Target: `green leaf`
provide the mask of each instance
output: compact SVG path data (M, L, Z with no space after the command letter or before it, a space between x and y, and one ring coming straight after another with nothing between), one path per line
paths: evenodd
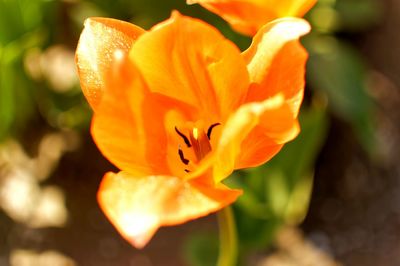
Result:
M0 74L0 122L1 120L0 127L0 142L4 140L8 135L12 125L15 115L14 97L13 90L15 76L14 71L12 68L4 64L0 64L1 69Z
M366 67L360 55L355 49L343 42L334 39L330 37L323 37L314 35L304 40L310 54L307 76L308 84L317 92L326 95L330 109L338 116L350 123L360 142L367 151L372 155L375 148L375 144L374 124L371 118L374 106L371 97L367 94L366 83Z
M190 266L215 266L217 260L219 247L218 244L218 238L216 232L215 234L203 233L191 234L190 236L186 241L183 252L186 260Z
M240 172L234 172L226 181L227 185L232 188L241 189L243 190L243 193L238 199L235 203L235 207L246 215L257 219L261 219L266 220L272 217L272 212L263 199L264 199L264 195L257 195L258 193L254 190L253 186L249 186L250 180L254 180L260 183L261 192L263 193L264 189L265 179L259 177L260 175L253 177L250 176L251 172L249 171L247 172L244 170L241 175ZM243 178L247 180L247 182L242 182Z
M22 57L27 50L31 48L40 46L44 42L46 35L43 29L37 29L22 35L18 38L9 43L2 48L2 64L11 64L17 61L22 61Z
M265 249L268 245L272 244L276 231L283 225L282 221L280 218L272 216L267 220L263 219L257 219L251 216L246 215L236 207L238 205L234 205L236 223L238 236L239 240L240 250L240 256L244 257L248 251L252 250L253 251L257 249Z
M313 184L313 173L308 175L304 175L300 178L298 180L296 184L293 188L292 192L286 206L284 217L285 223L291 225L297 225L303 221L306 216L310 201L312 192Z
M339 29L349 31L360 31L378 23L381 19L383 12L383 7L381 1L373 0L337 0L335 6L337 13L339 17Z
M3 71L0 71L0 118L2 122L0 124L0 142L12 134L17 133L26 126L26 122L33 114L33 104L34 100L31 89L32 84L26 78L21 66L13 64L2 64L0 57L0 67Z
M43 12L42 8L45 1L37 0L0 0L0 44L4 45L18 38L27 32L31 31L40 26L40 24L42 21Z
M314 163L320 150L326 135L328 126L326 113L324 109L319 107L314 107L308 110L302 110L300 118L301 128L301 132L297 138L290 143L286 144L279 154L278 154L269 162L263 168L267 182L267 189L269 202L274 205L276 209L275 213L283 217L287 223L289 219L291 224L301 222L306 212L311 191Z
M271 207L275 216L278 217L282 217L286 208L288 201L290 197L290 178L284 175L283 168L277 167L264 172L265 182L266 180L265 189L265 194L267 198L267 202Z

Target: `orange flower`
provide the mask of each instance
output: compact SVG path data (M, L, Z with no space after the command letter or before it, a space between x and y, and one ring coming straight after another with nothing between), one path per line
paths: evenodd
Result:
M220 182L235 169L256 166L264 163L280 150L283 144L295 137L299 130L297 117L303 94L304 80L304 69L307 53L299 43L298 38L309 31L309 25L301 19L285 19L273 22L262 28L247 51L241 53L235 45L225 38L213 27L199 20L183 16L175 11L171 18L147 31L127 23L105 18L92 18L87 20L77 48L76 58L83 91L94 112L91 131L94 139L102 154L123 171L116 173L107 173L103 179L98 194L99 203L104 212L125 239L138 248L143 247L160 226L179 224L215 212L236 200L242 191L230 189Z
M208 10L217 14L229 22L234 29L246 35L253 36L265 24L275 19L289 16L302 17L318 0L187 0L188 4L198 3Z

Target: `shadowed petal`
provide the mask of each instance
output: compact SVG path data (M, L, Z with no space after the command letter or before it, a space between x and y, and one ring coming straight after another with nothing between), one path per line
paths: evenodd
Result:
M194 182L183 182L178 178L167 176L149 176L139 177L125 172L121 172L117 174L111 173L107 173L103 179L98 194L98 200L101 207L105 214L125 239L137 248L141 248L145 246L160 226L175 225L207 215L220 209L233 202L242 192L229 189L221 185L221 188L204 187Z
M76 52L76 62L81 84L82 90L90 105L95 110L101 99L104 89L104 78L107 72L110 68L114 52L118 50L128 51L134 42L144 31L144 30L132 24L114 19L104 18L90 18L85 21L85 27L81 35Z

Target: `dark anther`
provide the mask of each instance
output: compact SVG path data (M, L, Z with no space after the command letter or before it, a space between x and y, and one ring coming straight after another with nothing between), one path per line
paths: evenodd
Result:
M212 124L208 129L207 132L207 136L210 141L212 131L214 127L218 126L219 125L221 124L219 123L214 123L216 124Z
M182 137L184 141L188 148L192 147L191 146L191 144L188 138L181 132L176 128L178 127L175 127L175 131L176 131L178 135Z
M191 170L185 169L183 170L187 173L191 172L189 171Z
M185 158L182 150L180 149L178 149L178 153L180 158L182 162L186 165L189 163L189 160Z

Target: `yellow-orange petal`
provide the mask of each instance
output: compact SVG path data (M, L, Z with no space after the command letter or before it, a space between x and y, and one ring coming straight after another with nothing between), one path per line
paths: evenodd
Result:
M217 14L229 22L234 29L244 34L252 36L265 24L273 20L284 17L302 17L318 0L187 0L188 4L198 3L208 10Z
M130 56L141 73L150 90L187 103L198 108L198 116L205 118L209 117L216 119L212 123L219 122L236 108L243 100L246 94L248 85L248 75L245 64L237 47L231 42L225 38L213 27L202 21L181 15L175 11L170 19L156 26L148 32L142 35L140 39L133 45Z
M159 227L164 226L180 224L196 218L202 217L218 210L233 202L241 193L241 191L229 189L222 185L218 188L207 187L193 182L183 182L179 178L168 176L136 176L123 171L117 174L111 173L107 173L104 177L98 192L98 201L103 211L111 222L125 239L137 248L142 248L147 244Z
M299 130L297 122L293 117L290 109L284 98L283 94L279 94L262 102L256 102L245 104L238 109L228 120L224 126L221 134L220 141L215 151L213 165L213 177L215 182L219 182L228 176L235 169L259 165L273 156L282 146L282 144L292 139L298 134Z
M291 105L286 102L277 108L266 110L259 118L259 123L246 137L241 144L241 147L239 155L236 160L235 169L247 168L261 165L271 159L282 148L284 144L294 139L298 135L300 128L297 119L293 115L291 108Z
M85 26L80 37L76 52L76 62L82 90L90 105L95 110L99 103L104 90L105 75L110 68L112 57L116 50L128 51L136 39L145 31L141 28L129 23L113 19L105 18L90 18L85 21Z
M105 77L105 88L101 102L97 107L93 117L91 131L94 140L103 155L120 169L131 173L152 174L172 174L169 166L172 157L180 164L177 143L174 148L174 154L168 154L169 148L168 133L163 122L167 119L167 113L172 110L176 110L188 116L192 113L184 103L149 93L147 86L127 55L120 51L115 55L109 71Z
M310 31L310 25L304 20L296 18L286 18L277 20L266 25L260 30L254 38L250 47L242 54L246 62L252 84L249 89L246 102L259 101L271 97L282 92L292 109L294 115L296 117L302 100L304 87L305 67L308 54L299 42L299 38Z
M243 141L241 145L241 151L236 159L235 168L238 169L253 167L258 166L268 161L280 151L284 144L277 143L274 139L265 134L264 130L260 127L256 126L247 136Z

